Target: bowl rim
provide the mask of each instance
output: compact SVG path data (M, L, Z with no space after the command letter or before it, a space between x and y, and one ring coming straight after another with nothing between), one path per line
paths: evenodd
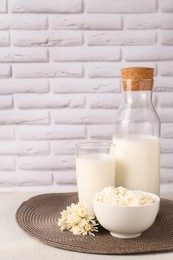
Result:
M92 199L93 203L95 202L101 205L106 206L112 208L127 208L125 209L130 208L145 208L153 206L160 203L160 198L159 196L155 194L150 192L140 191L141 192L149 195L153 197L155 201L151 204L147 205L138 205L134 206L134 205L131 206L117 205L110 204L96 200L95 197L96 194L99 193L98 191L95 195L94 195Z

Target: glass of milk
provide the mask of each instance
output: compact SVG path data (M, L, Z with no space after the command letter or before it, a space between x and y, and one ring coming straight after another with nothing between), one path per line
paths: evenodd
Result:
M106 142L83 142L85 143L80 143L76 145L76 169L77 179L78 197L80 202L86 203L86 206L93 212L92 198L96 192L100 192L104 187L109 186L115 186L115 177L116 165L115 148L115 144Z

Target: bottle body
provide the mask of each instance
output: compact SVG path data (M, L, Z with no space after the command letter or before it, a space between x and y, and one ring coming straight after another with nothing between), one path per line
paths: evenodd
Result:
M117 113L115 124L115 129L113 139L113 141L116 145L116 186L122 186L130 189L141 190L154 193L158 195L160 194L160 121L152 102L152 87L153 83L152 79L148 80L139 79L135 80L135 85L137 80L139 86L143 86L141 90L140 88L134 90L134 80L128 79L128 83L129 89L123 89L122 95L122 101ZM151 86L148 89L147 86ZM125 82L126 86L127 82Z
M116 186L122 186L128 188L128 189L141 190L154 193L159 195L160 191L160 139L156 137L142 136L135 135L133 136L120 137L114 136L113 142L116 144Z

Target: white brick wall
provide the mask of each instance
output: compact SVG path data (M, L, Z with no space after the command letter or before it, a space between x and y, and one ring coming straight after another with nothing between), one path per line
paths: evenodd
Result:
M155 79L153 100L162 122L161 159L161 191L173 191L173 0L147 0L143 1L135 0L45 0L0 0L0 191L25 190L38 190L67 191L76 190L76 180L74 154L75 143L87 140L112 140L113 122L121 97L120 92L120 68L124 66L150 66L155 68Z

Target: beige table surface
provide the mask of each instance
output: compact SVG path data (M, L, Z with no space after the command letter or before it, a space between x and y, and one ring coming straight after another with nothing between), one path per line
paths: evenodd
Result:
M85 254L63 250L51 247L44 244L31 237L24 232L17 224L15 220L15 213L20 204L24 201L40 193L26 193L24 192L20 193L16 193L0 193L0 260L58 260L108 260L114 260L118 259L122 260L130 260L134 259L147 260L173 260L173 252L148 254L136 255L101 255ZM167 193L161 195L161 197L171 199L173 200L173 193L165 194Z

